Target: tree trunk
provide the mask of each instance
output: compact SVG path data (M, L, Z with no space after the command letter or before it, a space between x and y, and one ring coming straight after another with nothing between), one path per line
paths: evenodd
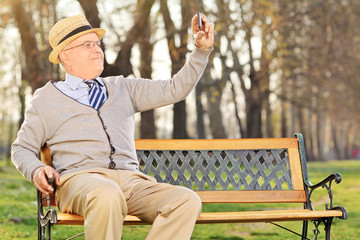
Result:
M202 91L201 86L198 85L195 90L196 100L196 105L197 123L196 122L198 137L200 139L205 139L206 137L205 129L204 116L204 111L203 106L201 101L201 97Z
M250 76L251 83L251 87L250 89L246 91L245 95L246 99L246 105L247 127L247 137L250 138L261 138L263 137L262 132L262 118L261 114L262 108L262 99L257 80L255 78L255 72L253 72Z
M336 123L335 125L332 121L331 126L331 138L333 143L333 147L334 155L335 159L341 159L341 147L339 146L338 139L337 129L336 128Z
M187 47L188 31L188 27L190 26L193 9L193 4L191 4L191 1L183 0L181 1L182 13L182 23L181 28L177 30L170 16L170 12L168 6L167 0L160 0L160 9L164 19L165 27L167 34L167 39L170 56L172 64L172 69L171 74L173 75L177 73L181 68L184 64L186 60ZM186 126L186 105L185 100L178 103L174 104L173 113L174 111L173 124L173 138L188 138ZM176 47L176 37L180 38L180 46Z
M100 26L101 21L99 17L99 12L97 6L97 0L78 0L85 14L86 19L88 20L91 26L95 28L99 28Z
M317 117L316 126L316 136L318 152L318 160L322 160L321 161L325 160L324 147L324 137L325 131L324 133L325 123L326 121L324 112L318 108L316 116Z
M18 92L20 107L20 118L18 124L18 128L19 130L21 126L25 119L25 112L26 108L25 99L25 88L24 83L25 82L21 81L21 86L19 88Z
M25 56L25 64L23 64L22 78L31 86L33 92L37 89L41 87L51 78L49 73L46 68L39 52L35 35L34 23L30 14L26 11L24 7L24 3L20 0L11 0L11 7L17 26L19 30L22 44L22 48Z
M272 121L272 111L271 109L269 97L267 97L265 101L265 105L266 105L265 109L266 113L266 127L267 137L272 138L274 137L274 127Z
M308 144L307 145L306 151L308 156L308 161L315 160L314 146L313 129L313 122L312 120L313 116L313 112L311 108L308 108L307 111L308 118L307 123L307 131L305 134L304 138L307 139Z
M222 117L222 113L220 108L222 93L221 91L222 87L220 86L214 85L210 87L209 91L207 91L208 107L207 111L209 116L210 122L210 126L212 133L212 137L215 139L222 139L227 138L226 132L223 123Z
M15 134L13 133L15 132L14 128L14 124L10 121L9 123L8 136L7 149L8 149L6 158L7 160L7 166L8 166L12 165L10 164L11 154L11 150L10 152L11 147L14 137Z
M147 19L143 19L145 28L139 41L140 52L141 54L140 73L143 78L147 78L151 79L152 67L151 69L152 63L152 58L153 46L150 42L151 30L149 15ZM156 131L154 119L154 110L150 110L141 113L140 136L144 139L156 139Z
M281 113L281 137L288 137L287 129L288 125L287 127L286 109L286 104L284 100L281 100L281 111L280 109Z
M262 109L260 101L257 99L251 99L250 101L249 97L246 102L247 125L247 137L250 138L262 138L262 134L261 127L262 129L261 116L261 109Z
M120 75L127 76L133 73L133 69L131 61L130 61L132 49L135 43L137 43L139 39L142 34L146 29L147 22L143 20L149 18L150 12L154 2L154 0L138 0L134 18L134 23L132 27L126 35L125 41L120 43L120 49L114 63L110 64L105 60L104 66L104 70L101 76L105 77L108 76L113 76ZM84 7L84 11L90 15L86 17L93 20L93 24L98 24L98 11L95 0L92 0L89 4L87 0L78 0ZM99 26L93 25L97 28Z
M231 87L231 89L233 97L235 117L236 117L236 121L239 127L240 138L244 138L246 137L245 130L241 122L241 120L239 114L239 110L236 98L237 95L236 94L235 88L233 83L230 79Z

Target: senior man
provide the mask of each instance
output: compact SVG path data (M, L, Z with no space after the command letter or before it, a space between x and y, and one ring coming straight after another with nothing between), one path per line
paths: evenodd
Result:
M35 92L31 104L26 112L25 120L12 147L12 159L17 169L43 193L52 192L53 188L48 184L45 175L49 177L55 176L55 182L58 186L56 200L60 211L74 213L84 216L85 222L84 226L86 239L121 239L122 225L126 214L132 214L153 224L146 239L190 239L196 219L201 211L201 201L195 192L183 187L157 183L155 179L140 172L134 144L134 113L143 111L177 102L184 99L194 87L204 71L213 45L213 26L203 14L199 20L196 14L192 19L191 26L195 39L194 49L182 69L169 80L132 79L119 76L103 78L99 77L103 70L104 56L100 42L105 33L104 29L92 28L84 16L79 15L62 19L54 25L49 35L49 40L53 49L49 57L50 62L62 65L66 72L65 80L58 82L49 81L45 86ZM52 166L45 166L37 157L41 147L46 144L50 151L53 159ZM203 22L203 27L199 30L198 21Z

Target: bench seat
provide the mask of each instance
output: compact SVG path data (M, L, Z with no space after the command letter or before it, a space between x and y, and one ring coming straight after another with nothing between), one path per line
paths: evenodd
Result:
M240 223L263 222L293 221L311 220L315 220L321 217L342 217L344 213L340 210L325 210L313 211L306 209L294 209L292 210L287 209L283 210L276 210L254 211L228 212L202 212L197 221L197 224L224 223ZM57 225L83 225L84 221L82 216L72 214L64 213L57 213ZM137 216L127 215L125 219L124 225L147 225L151 224L138 218Z

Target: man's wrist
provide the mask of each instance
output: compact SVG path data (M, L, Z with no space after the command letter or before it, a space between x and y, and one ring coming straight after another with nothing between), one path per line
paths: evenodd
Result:
M208 48L204 47L199 47L195 42L195 47L199 49L206 50L211 50L213 47L212 46Z

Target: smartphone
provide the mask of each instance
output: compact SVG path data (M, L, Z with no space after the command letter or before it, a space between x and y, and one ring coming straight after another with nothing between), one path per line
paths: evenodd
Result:
M202 28L202 23L200 11L199 10L197 14L198 20L198 26L201 31Z

